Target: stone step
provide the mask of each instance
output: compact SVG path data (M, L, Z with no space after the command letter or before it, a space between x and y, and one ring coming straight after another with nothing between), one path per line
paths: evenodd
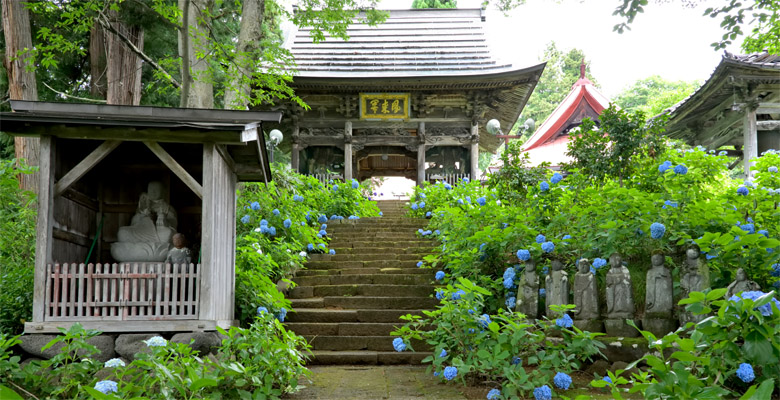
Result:
M349 227L349 228L342 226L333 226L329 225L326 230L328 234L351 233L361 233L365 232L376 233L386 232L409 233L414 233L419 229L425 229L428 224L409 224L391 223L389 224L380 224L359 226Z
M407 314L422 315L422 310L394 310L390 309L370 310L363 309L351 310L338 310L318 308L295 308L294 311L289 313L287 317L287 322L307 322L311 323L316 322L328 323L351 322L382 323L401 323L400 317Z
M370 297L383 296L414 297L426 297L434 292L435 287L431 285L334 285L312 286L298 286L290 290L288 294L288 298L293 299L299 299L315 297L342 296L372 296Z
M394 351L392 343L394 336L316 336L302 335L312 347L313 350L352 351L358 350L381 351L391 352ZM431 347L424 342L412 339L411 344L415 351L430 351Z
M294 309L301 308L323 308L348 309L433 309L440 301L432 297L382 297L360 296L330 296L328 297L317 297L298 299L290 299L292 305Z
M431 270L431 275L419 274L407 274L409 275L395 274L390 275L376 274L342 275L328 275L298 276L293 279L299 286L334 285L348 285L357 284L368 285L372 284L387 285L418 285L431 284L434 280L433 276L434 272Z
M337 238L341 239L346 238L361 240L372 239L376 240L379 239L390 239L399 238L396 240L414 240L419 238L416 231L409 231L395 232L391 231L371 232L364 232L345 231L341 232L330 232L329 234L333 239ZM370 233L370 236L367 237L366 233Z
M409 260L392 259L393 257L397 258L402 255L382 255L372 258L381 258L376 260L362 261L362 257L353 256L354 259L349 261L334 260L338 255L328 259L310 261L305 264L307 269L341 269L364 268L416 268L417 264L421 257L411 257L411 255L404 255L404 257L412 258ZM367 257L365 254L361 256Z
M412 247L420 247L427 248L432 246L432 241L424 239L401 241L384 241L380 243L370 240L354 240L354 241L338 239L335 239L329 244L331 248L351 248L372 247L376 247L379 243L383 247L389 247L397 249L401 249ZM395 250L398 251L402 250Z
M297 334L303 336L388 336L393 331L402 326L404 321L400 321L392 323L345 322L339 323L305 322L291 322L285 324L288 330L292 330Z
M411 261L418 261L422 259L426 253L421 252L411 253L405 253L398 250L395 254L391 253L381 254L338 254L333 255L327 254L313 254L309 256L309 260L306 264L307 266L314 263L331 261L330 262L340 263L363 262L365 266L377 266L366 264L372 262L390 262Z
M432 355L432 352L414 352L406 351L402 352L388 351L340 351L316 350L312 352L312 358L306 363L309 365L407 365L419 365L425 357Z
M435 273L430 269L416 268L406 268L392 267L378 268L361 267L357 268L311 269L301 270L297 272L297 276L311 276L334 275L360 275L383 274L393 275L404 274L418 274L427 276L431 276Z
M436 249L436 247L420 247L404 248L374 247L345 248L343 247L337 248L331 247L331 249L335 250L336 254L384 254L393 253L418 254L425 255L432 254Z

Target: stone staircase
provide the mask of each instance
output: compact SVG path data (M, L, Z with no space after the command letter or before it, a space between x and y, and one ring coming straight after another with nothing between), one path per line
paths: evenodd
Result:
M288 315L287 327L308 340L312 347L314 357L308 364L419 364L422 359L430 354L424 343L412 342L415 351L394 352L389 333L405 323L398 317L410 313L419 315L423 309L433 309L439 302L431 296L434 290L434 270L417 268L416 263L435 249L432 241L416 237L416 231L427 224L426 220L406 217L402 201L377 201L384 217L359 219L355 221L342 220L340 224L328 224L328 232L331 237L330 248L336 251L336 255L312 254L304 270L299 271L294 281L299 285L287 293L295 312Z

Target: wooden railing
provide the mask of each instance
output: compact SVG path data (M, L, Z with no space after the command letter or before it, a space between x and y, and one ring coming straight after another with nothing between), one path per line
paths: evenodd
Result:
M198 319L199 307L199 280L200 264L131 263L114 264L47 264L44 321L160 320L187 319Z
M466 173L459 174L426 174L426 180L432 183L435 183L439 181L445 182L451 184L455 184L459 182L464 178L470 178L470 174Z
M338 174L318 173L314 174L306 174L309 176L313 177L321 182L322 184L327 186L331 180L343 180L343 176Z

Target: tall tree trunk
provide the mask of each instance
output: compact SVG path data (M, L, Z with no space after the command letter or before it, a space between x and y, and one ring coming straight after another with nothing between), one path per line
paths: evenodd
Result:
M35 73L31 65L29 70L26 65L30 55L25 53L26 50L32 50L32 45L29 12L25 7L26 2L18 0L2 0L2 20L6 47L3 62L8 75L10 99L36 101L38 98ZM38 138L27 138L15 137L14 142L16 159L25 159L28 165L38 166L40 142ZM25 190L38 191L38 173L33 174L21 174L20 179L20 187Z
M179 7L182 12L182 28L179 34L179 54L182 59L182 77L181 106L193 108L213 108L214 100L212 78L209 71L208 58L198 58L197 53L208 54L210 39L206 18L209 18L207 12L211 10L213 5L213 0L179 0Z
M108 49L106 78L108 83L106 100L108 104L139 105L141 97L141 58L134 52L116 35L110 34L106 39ZM109 15L111 26L131 41L139 50L143 52L144 38L144 32L142 27L129 25L120 20L116 11L112 11Z
M238 42L236 47L235 64L231 64L228 75L230 78L229 85L226 89L224 103L225 109L246 109L249 103L251 87L251 79L257 61L255 55L261 47L263 21L265 8L265 0L244 0L243 5Z
M107 89L106 69L107 47L107 32L97 23L93 25L90 34L89 52L90 62L90 94L101 99L106 97Z

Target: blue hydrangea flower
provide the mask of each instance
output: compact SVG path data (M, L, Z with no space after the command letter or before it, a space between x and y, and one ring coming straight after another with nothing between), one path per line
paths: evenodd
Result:
M595 258L593 262L592 261L592 266L597 269L598 269L606 265L607 264L607 260L602 258Z
M462 180L463 183L468 184L470 182L469 178L465 177Z
M422 261L418 261L417 266L418 268L423 266L423 262Z
M425 204L426 205L424 201L421 201L419 204L419 208L425 208Z
M268 234L271 236L275 236L277 232L275 227L271 226L268 229Z
M290 228L292 224L292 221L289 219L285 219L283 223L284 227L286 228Z
M379 216L383 216L383 212L380 211L379 214Z
M437 236L441 234L441 231L437 229L438 230L436 230L432 233Z
M486 200L485 197L479 197L478 199L477 197L477 202L480 206L484 206L486 204Z
M435 279L438 281L443 279L445 276L446 275L445 272L441 271L437 271L435 275Z
M320 223L326 223L328 220L328 218L324 215L321 214L318 218L317 222L318 221Z
M302 202L304 201L304 197L299 195L294 195L293 197L293 201L298 202Z
M487 314L482 314L479 319L479 321L480 325L484 328L487 328L490 323L492 322L489 315Z
M556 184L560 182L563 178L563 177L560 173L556 172L555 172L551 178L550 181L552 184Z
M448 183L444 183L444 186L446 190L451 190L452 188L452 186Z
M556 325L563 328L571 328L573 324L573 320L571 318L568 314L564 314L562 318L560 318L556 319Z
M354 189L358 189L359 185L359 184L354 178L352 181L352 188Z
M417 210L418 208L418 207L417 203L412 203L410 207L412 211L413 210Z
M314 245L310 243L307 246L307 250L311 252L312 251L314 250Z
M308 222L312 221L311 220L311 217L310 212L307 212L305 217Z
M546 296L546 292L545 288L540 288L539 290L539 294L541 297L545 297Z
M319 233L319 234L323 236L327 236L327 234L326 230L322 229L324 230L320 230Z
M338 185L334 184L332 188L333 191L338 191L339 188Z
M674 167L674 172L679 175L683 175L687 174L688 170L688 169L685 165L681 164Z
M279 312L276 316L276 317L280 322L284 322L287 314L287 312L286 308L282 307L283 308L280 308Z
M445 292L442 290L441 289L437 289L435 292L435 296L437 300L442 300L442 299L444 296Z
M554 243L550 241L548 241L541 244L541 248L544 252L549 253L553 251L554 251L555 247Z
M432 234L432 231L428 230L427 230L423 232L423 236L427 236Z
M738 295L734 295L728 299L731 301L737 302L743 299L749 299L755 302L759 297L766 295L766 293L759 291L746 291ZM777 299L773 298L770 302L762 306L755 308L764 316L770 316L773 314L772 305L773 302L777 308L780 309L780 303Z
M109 360L108 360L104 363L104 367L109 368L123 367L126 366L125 362L118 358L113 358Z
M274 209L272 212L275 216L279 216L280 215L280 211L278 209Z
M166 346L167 344L167 340L166 340L160 336L155 336L147 340L143 341L148 347L157 347Z
M463 294L464 296L465 294L465 292L461 289L460 289L453 293L452 298L454 300L460 300Z
M260 206L259 202L255 202L257 201L251 203L250 208L255 211L256 211L260 210Z
M471 204L471 200L470 196L466 196L465 199L466 203L467 203Z
M514 356L511 361L511 364L514 365L520 365L522 361L520 357L518 356Z
M320 248L325 249L326 247L324 243L319 243L317 246Z
M761 229L763 230L758 230L757 233L763 235L763 236L768 238L768 236L769 232L767 230Z
M452 366L449 366L444 369L444 376L447 380L451 380L455 378L456 377L458 372L457 368ZM465 177L464 180L466 179Z
M666 209L667 207L678 208L678 203L670 200L666 200L664 203L663 209Z
M268 222L267 220L263 219L260 222L260 226L265 226L267 227L269 223Z
M740 229L750 234L756 233L755 232L755 228L754 224L750 223L747 224L741 225L740 224Z
M608 376L604 376L604 378L602 380L606 382L611 385L613 383L611 378Z
M522 250L518 250L516 254L517 258L522 261L526 261L530 259L530 254L529 250L525 249L520 249Z
M772 270L771 272L770 270L770 275L773 277L780 277L780 263L776 263L771 266Z
M486 245L486 243L481 243L479 247L479 251L480 253L483 252L484 249Z
M104 394L113 393L118 392L118 383L110 380L104 380L96 383L94 389Z
M427 211L429 212L426 212L425 216L427 217L425 218L430 218L432 216L432 212L431 211Z
M244 224L246 224L250 222L251 217L249 215L245 215L239 220Z
M458 199L457 202L457 204L462 205L464 204L464 201L462 199Z
M660 223L656 222L650 225L651 237L654 239L659 239L663 237L666 229L664 225Z
M661 164L659 165L658 170L659 172L664 173L670 168L671 168L672 164L669 160L665 161Z
M503 275L504 280L512 280L514 279L516 275L516 271L511 267L507 267Z
M755 377L754 371L752 365L745 363L741 363L738 368L736 372L737 377L745 383L749 383L753 381Z
M542 234L538 234L535 239L536 243L540 244L545 242L546 241L546 237Z
M768 172L773 173L777 173L778 171L778 167L774 166L771 166L768 168Z
M535 400L551 400L552 398L552 392L548 385L543 385L543 386L535 388L533 391L534 396Z
M546 181L542 181L540 184L540 190L544 192L549 190L549 185Z
M571 377L567 374L562 372L558 372L554 377L553 382L556 387L564 390L568 390L572 382Z
M573 237L572 236L567 234L563 236L562 239L563 240L569 240Z
M439 372L438 371L434 371L433 375L434 377L438 377L439 376Z
M336 253L337 252L333 249L330 249L329 252L330 255L335 255Z
M508 309L512 309L515 307L516 303L516 297L512 296L514 297L509 297L505 300L505 304L507 308Z
M737 190L737 194L739 195L746 196L749 194L749 190L748 188L744 186L740 186Z
M419 228L417 232L420 234L423 234L424 232L425 231L421 228Z
M399 337L394 339L392 343L395 350L395 351L400 352L404 351L407 347L402 338Z
M265 307L261 306L257 308L257 315L261 315L265 313L268 313L268 309Z
M501 397L501 392L499 389L495 389L495 388L489 391L486 398L488 399L486 400L494 400L499 399L500 395Z
M440 358L446 357L448 353L447 352L445 349L442 349L440 354L439 355Z

